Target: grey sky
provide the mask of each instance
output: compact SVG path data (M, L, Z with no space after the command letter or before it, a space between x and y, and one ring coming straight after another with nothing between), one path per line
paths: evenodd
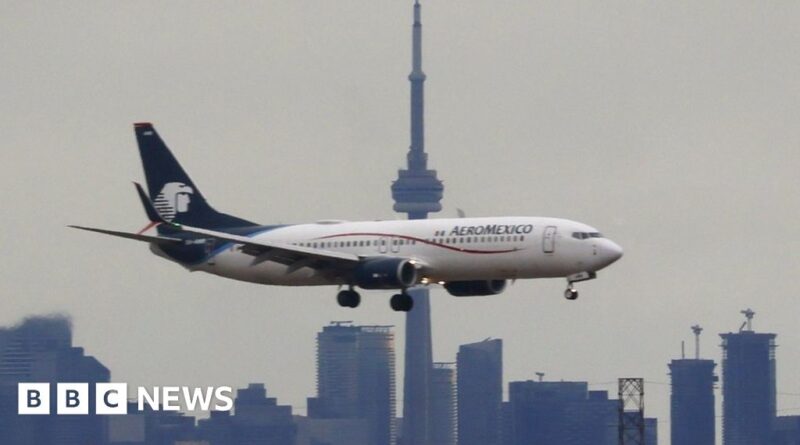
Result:
M408 148L408 73L410 69L411 1L295 1L267 2L0 2L0 119L5 160L0 166L0 202L3 207L0 325L10 325L28 314L64 311L74 315L76 341L112 369L114 380L146 385L266 383L269 392L301 413L315 386L314 335L329 320L402 325L403 316L388 310L388 293L369 292L356 312L337 307L333 288L282 288L251 285L185 271L151 255L143 244L67 230L68 222L137 231L147 222L129 181L142 179L131 123L152 121L215 207L261 222L299 222L330 218L361 219L392 218L389 186ZM800 150L800 4L793 2L706 1L700 2L440 1L423 3L427 149L446 186L443 216L454 216L458 206L471 215L547 215L575 219L596 226L625 248L626 256L594 281L580 284L581 299L573 304L562 299L563 281L520 281L498 298L458 299L434 290L434 358L453 361L458 344L491 336L505 339L505 380L534 378L534 371L546 371L548 379L579 379L601 384L629 374L667 383L667 361L677 356L694 323L704 325L703 355L719 359L718 332L738 329L741 308L756 309L755 329L778 332L779 392L800 393L794 370L800 369L800 349L795 282L800 262L798 175ZM660 416L662 437L668 437L668 386L650 384L647 414ZM800 414L800 396L780 396L781 414Z

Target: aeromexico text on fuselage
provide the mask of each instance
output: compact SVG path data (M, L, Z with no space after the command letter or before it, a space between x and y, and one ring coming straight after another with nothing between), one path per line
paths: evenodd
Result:
M248 220L217 211L209 203L166 145L151 123L137 123L134 128L146 180L146 188L136 183L136 191L151 224L136 233L78 226L72 226L80 229L149 243L154 253L188 268L242 281L280 285L346 285L337 295L339 305L357 307L361 299L355 288L400 290L391 299L391 308L403 311L410 310L414 302L405 289L421 284L441 283L454 296L492 295L502 292L508 279L561 277L567 280L566 298L577 298L573 283L594 278L597 271L609 265L622 256L622 249L589 225L559 218L511 217L350 222L329 221L311 224L260 226ZM147 232L155 226L156 233Z
M518 234L518 235L531 233L533 230L533 224L510 225L486 224L488 225L468 226L456 226L450 231L449 236L497 235Z

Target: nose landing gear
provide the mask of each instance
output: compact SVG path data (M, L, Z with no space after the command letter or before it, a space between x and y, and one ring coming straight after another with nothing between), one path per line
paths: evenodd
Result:
M572 301L577 299L579 295L578 291L574 287L574 283L584 281L590 280L596 278L596 272L581 272L566 277L568 282L567 288L564 293L564 297L568 300Z
M570 283L564 293L564 297L568 300L575 300L578 298L579 294L577 290L573 287L572 283Z

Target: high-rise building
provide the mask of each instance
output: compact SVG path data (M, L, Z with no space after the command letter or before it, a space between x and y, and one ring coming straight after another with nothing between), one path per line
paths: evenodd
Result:
M310 418L341 419L366 419L371 445L394 445L396 437L394 425L395 411L395 376L394 335L391 326L354 326L346 323L336 322L323 328L317 337L317 397L308 400L308 414Z
M723 420L723 445L766 445L770 443L771 427L776 415L776 388L775 333L757 333L749 329L744 329L739 332L721 334L723 354L722 366Z
M108 416L109 429L108 440L108 445L154 445L196 443L197 435L194 417L187 416L180 412L160 410L154 410L147 404L140 412L137 401L129 401L127 415L120 415ZM209 445L209 442L200 442Z
M56 444L60 445L105 444L107 434L107 417L94 415L94 403L89 404L89 415L61 416L56 415L56 397L51 397L50 416L17 416L17 383L24 382L51 383L50 393L55 395L57 382L72 382L89 383L89 400L93 401L95 396L94 388L96 383L110 382L110 371L93 357L85 355L83 348L72 347L72 330L70 321L63 317L31 317L12 329L0 329L0 430L3 444Z
M800 416L779 416L775 419L770 445L800 445Z
M511 418L511 438L507 443L514 445L611 445L617 443L618 401L609 399L607 391L589 391L587 382L551 382L522 381L509 383L509 414Z
M673 444L690 445L715 445L715 403L714 388L717 378L714 373L715 364L713 360L693 359L675 359L669 365L671 380L671 438Z
M483 341L460 346L457 356L458 420L458 445L495 445L500 444L502 391L502 339L488 339Z
M366 420L357 418L349 419L329 419L315 418L300 416L294 416L295 422L297 426L297 436L295 445L370 445L369 433Z
M658 420L655 418L644 418L645 432L645 445L658 445ZM679 443L674 441L671 442L677 445Z
M200 420L198 426L199 437L212 445L295 445L296 429L290 406L278 405L277 400L268 396L264 384L250 384L247 388L239 389L235 398L233 414L229 412L212 412L209 418Z
M411 123L411 142L407 157L407 169L399 170L397 180L393 182L391 189L395 212L407 213L409 219L425 219L429 213L440 211L444 187L435 170L428 169L424 140L424 84L426 76L422 69L422 40L421 5L415 0L412 40L412 70L408 78L411 85L410 117ZM402 445L429 445L429 431L432 360L430 303L428 288L415 288L407 290L413 301L413 309L406 314L404 387Z
M434 363L431 375L431 390L430 407L431 411L430 432L430 445L457 445L457 400L456 369L454 363Z

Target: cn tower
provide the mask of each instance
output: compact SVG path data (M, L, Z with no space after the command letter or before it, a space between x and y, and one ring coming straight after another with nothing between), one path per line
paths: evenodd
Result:
M422 69L422 43L421 6L416 0L414 6L412 71L409 76L411 87L411 143L407 157L407 168L398 171L398 178L391 186L395 212L407 213L409 219L426 219L429 213L440 211L444 187L435 170L429 170L424 145L424 84L426 77ZM433 366L431 340L431 319L428 288L420 287L407 291L414 301L413 309L406 314L403 422L400 445L429 445L430 393L430 376Z

